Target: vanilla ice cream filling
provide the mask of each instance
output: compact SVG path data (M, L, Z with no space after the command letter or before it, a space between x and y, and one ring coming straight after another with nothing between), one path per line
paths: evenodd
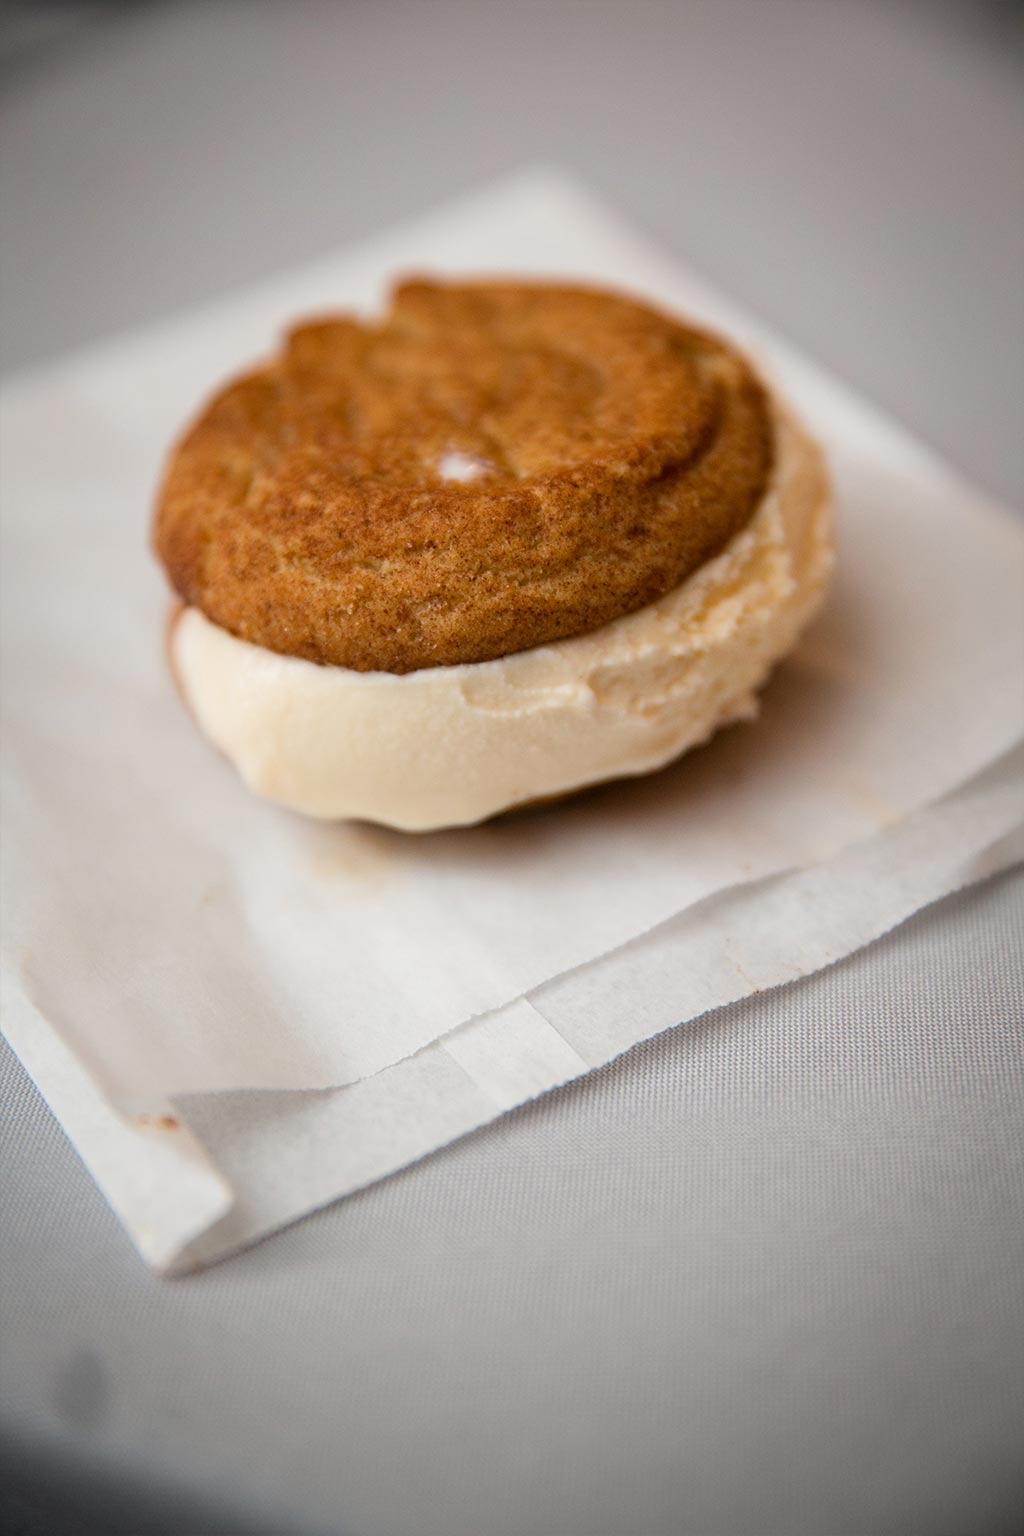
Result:
M194 608L184 610L171 633L171 658L182 691L201 727L257 793L296 811L324 819L357 818L415 832L475 823L518 804L657 768L704 740L723 724L754 713L756 690L820 605L832 563L832 536L827 484L819 453L787 413L778 411L776 461L771 486L748 525L715 557L663 598L596 631L492 661L419 670L405 675L359 672L281 655L233 637Z

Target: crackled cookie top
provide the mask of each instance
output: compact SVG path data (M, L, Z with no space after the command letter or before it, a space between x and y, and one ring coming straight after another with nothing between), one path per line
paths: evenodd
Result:
M665 595L722 548L750 518L767 488L773 457L771 414L762 390L743 358L721 341L637 303L608 293L537 285L413 281L398 288L389 314L378 323L333 316L294 329L280 355L234 382L214 398L171 455L157 509L155 546L180 597L228 632L269 650L357 670L396 672L486 660L592 631Z

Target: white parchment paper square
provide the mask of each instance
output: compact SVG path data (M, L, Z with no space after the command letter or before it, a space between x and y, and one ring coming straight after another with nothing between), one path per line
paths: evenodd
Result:
M954 886L1011 858L1020 815L1020 767L1007 755L1021 734L1022 530L885 422L558 177L532 174L503 185L363 249L10 384L3 409L4 982L9 1032L151 1261L164 1268L205 1260L432 1147L713 1003L825 963ZM407 270L536 272L607 280L727 329L755 351L827 444L838 493L840 564L829 609L768 689L759 723L732 729L667 772L540 814L417 839L369 827L313 825L252 799L201 739L175 698L162 659L164 584L145 548L149 505L165 445L210 386L271 346L276 331L302 311L378 303L393 277ZM724 962L741 916L761 937L756 955ZM125 1138L139 1148L130 1189L117 1172ZM830 891L844 892L831 934L819 931ZM159 1122L181 1100L194 1133ZM346 1137L345 1174L325 1148ZM776 975L767 959L777 951L791 970ZM688 954L684 973L664 958ZM814 874L813 901L798 882Z

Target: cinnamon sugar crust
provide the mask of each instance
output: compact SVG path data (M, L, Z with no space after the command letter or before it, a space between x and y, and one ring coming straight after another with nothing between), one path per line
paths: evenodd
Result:
M629 299L596 290L521 284L408 282L397 288L389 315L373 324L336 316L295 328L278 357L231 383L211 401L171 455L158 503L153 542L179 597L229 633L272 651L356 670L394 672L483 661L593 631L665 595L722 548L748 521L768 488L773 458L772 416L763 390L743 358L724 342Z

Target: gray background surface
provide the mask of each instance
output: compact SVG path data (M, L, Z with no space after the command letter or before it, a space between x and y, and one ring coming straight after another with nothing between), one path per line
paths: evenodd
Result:
M15 1060L0 1055L3 1435L0 1455L19 1529L349 1532L364 1536L604 1536L1009 1531L1024 1523L1024 1093L1021 1086L1024 882L1012 876L948 902L832 971L673 1033L202 1277L172 1285L148 1276ZM0 248L5 369L33 363L309 257L526 161L565 164L705 273L912 427L981 484L1015 502L1024 501L1024 353L1021 32L1016 6L775 1L494 4L102 6L77 25L4 29Z

